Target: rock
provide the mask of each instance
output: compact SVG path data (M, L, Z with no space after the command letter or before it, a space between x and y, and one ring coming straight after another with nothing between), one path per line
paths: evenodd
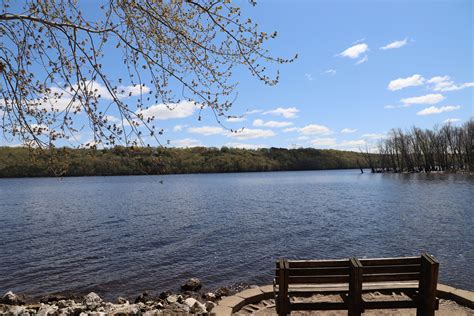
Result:
M184 300L184 304L188 306L191 313L199 314L208 312L207 311L206 308L206 306L195 299L193 298L186 298L188 299Z
M6 307L2 310L0 310L0 315L27 315L26 307L17 305L12 305L10 306L4 306Z
M134 315L141 314L138 306L134 304L126 304L123 306L119 307L114 310L109 314L118 315L122 315L120 316L127 315Z
M117 299L117 304L124 304L128 303L128 299L127 301L124 297L119 296Z
M217 304L211 301L207 301L205 305L207 311L210 312L216 305L217 307Z
M173 294L172 292L168 290L168 291L161 292L159 295L159 298L163 300L164 300L169 296Z
M68 299L70 300L66 300L62 299L64 300L60 300L57 302L57 306L60 308L66 308L75 306L77 304L73 301L75 300Z
M42 305L37 312L36 316L42 316L55 315L57 312L58 311L58 307L55 305Z
M87 308L91 310L95 310L97 308L101 305L103 301L100 297L100 296L93 292L91 292L84 297L83 303Z
M45 296L40 299L40 302L46 304L54 302L57 302L62 300L66 300L68 298L62 295L56 295L52 294L54 295L49 295Z
M9 291L5 293L0 301L0 303L11 305L24 305L25 303L25 302L24 298L20 297L19 295L15 294L11 291Z
M163 309L164 307L164 305L160 302L156 304L155 307L155 308L159 309Z
M136 304L140 302L144 303L149 300L150 300L150 298L148 292L145 292L141 294L135 299L134 303Z
M214 293L210 292L203 295L203 299L204 297L206 300L207 301L211 301L213 302L217 300L217 296Z
M222 287L215 291L216 298L219 299L223 296L230 296L232 294L230 289L226 287Z
M174 294L169 296L166 299L166 301L170 304L172 304L178 302L178 295Z
M201 290L202 285L201 281L197 278L190 278L186 283L181 286L181 289L184 291L198 291L200 288Z

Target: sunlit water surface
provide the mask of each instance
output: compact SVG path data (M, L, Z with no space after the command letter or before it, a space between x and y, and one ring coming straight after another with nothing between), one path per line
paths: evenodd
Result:
M210 289L236 282L271 284L275 259L280 257L297 258L327 258L404 256L417 255L424 251L434 254L440 261L440 281L470 290L474 290L474 177L466 175L433 175L361 174L356 170L333 171L109 177L14 179L0 179L0 293L8 290L34 295L66 291L81 293L93 290L111 298L121 295L135 295L145 290L157 292L178 287L185 279L194 276L201 278L205 286Z

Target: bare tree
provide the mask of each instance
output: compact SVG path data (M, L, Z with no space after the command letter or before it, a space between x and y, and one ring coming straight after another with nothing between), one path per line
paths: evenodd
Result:
M232 79L233 70L238 66L246 67L252 75L269 85L277 84L280 75L276 69L269 75L267 65L287 63L293 60L274 57L264 48L264 43L278 34L259 31L256 23L242 15L240 8L230 4L229 0L102 0L82 2L73 0L28 0L19 2L6 0L0 0L0 103L1 127L5 136L19 137L23 141L31 141L41 146L52 146L56 140L73 138L81 128L89 128L95 142L111 145L119 143L140 144L143 136L156 138L163 131L155 125L155 115L147 109L154 104L162 104L172 108L183 102L193 102L199 109L210 108L217 118L225 116L235 98L236 83ZM116 66L125 76L111 77L106 71L104 64L112 47L122 64ZM85 127L77 126L75 117L85 114L87 121ZM120 117L112 121L110 114L113 110Z

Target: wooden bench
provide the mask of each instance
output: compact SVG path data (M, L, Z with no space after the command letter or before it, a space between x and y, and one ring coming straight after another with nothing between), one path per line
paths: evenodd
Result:
M436 293L439 264L432 256L425 253L418 257L371 259L359 259L355 258L338 260L292 260L280 259L276 264L276 272L274 282L275 299L278 315L288 315L291 311L306 310L348 310L350 316L359 315L367 309L417 308L417 316L424 315L433 315L439 304ZM363 299L362 294L380 289L392 289L395 281L398 285L395 289L407 295L408 300L390 300L376 301ZM290 300L290 295L297 292L309 294L333 292L339 294L341 299L337 301L295 302Z

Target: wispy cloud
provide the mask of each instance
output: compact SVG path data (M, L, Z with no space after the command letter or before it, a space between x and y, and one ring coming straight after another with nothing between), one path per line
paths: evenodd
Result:
M400 48L406 45L408 41L408 38L405 38L405 39L392 42L384 46L380 47L381 50L387 50L391 49Z
M264 114L268 114L278 116L282 116L286 118L295 118L298 116L296 115L299 111L296 107L284 108L279 107L279 108L272 110L264 112L262 113Z
M318 134L327 134L331 133L331 130L327 127L323 125L314 124L310 124L298 129L298 132L305 135Z
M138 113L143 115L144 119L150 118L154 118L160 120L164 120L178 118L183 118L191 116L196 110L200 108L200 105L195 102L191 101L184 101L184 100L178 103L164 104L156 104L152 106L147 109L139 111Z
M360 43L362 44L357 44L348 48L342 52L338 54L338 56L347 57L353 59L359 58L360 55L363 54L368 51L368 45L364 43Z
M185 139L171 140L169 144L175 147L193 147L202 146L201 142L198 140L190 138L183 138Z
M304 75L307 80L309 81L313 81L315 79L311 76L313 75L309 73L305 73Z
M338 72L334 69L329 69L325 71L324 70L324 74L327 74L333 76Z
M442 92L459 90L464 89L470 87L474 87L474 82L469 82L461 84L455 84L451 79L449 76L435 76L428 80L426 83L431 84L431 88L435 91L440 91Z
M253 126L262 127L278 128L287 127L293 125L293 122L275 121L268 121L266 122L260 119L255 119L253 122Z
M241 122L246 120L246 117L244 116L231 116L226 119L226 121L232 123L237 122Z
M445 98L443 95L439 94L428 94L421 96L417 97L413 97L401 99L402 103L411 105L414 104L435 104L440 102L444 100Z
M457 118L450 118L443 121L444 124L452 124L457 123L462 121L461 119Z
M346 134L353 133L357 131L357 129L345 128L341 130L340 133Z
M187 125L177 125L173 127L173 131L176 132L182 131L186 126L187 128Z
M255 129L244 129L236 132L228 133L227 136L239 139L247 139L262 138L266 138L271 137L276 135L276 133L271 130Z
M412 75L412 76L404 78L399 78L391 81L388 85L388 89L392 91L400 90L407 87L414 86L419 86L425 83L425 80L421 75L417 74Z
M366 133L368 134L363 134L362 136L363 138L372 139L381 139L386 138L387 135L384 133Z
M354 64L359 65L368 61L368 55L365 55L364 57L359 60Z
M417 115L422 116L437 114L439 114L445 112L449 112L460 109L462 107L458 106L451 106L447 105L449 106L443 106L439 107L433 106L426 108L416 113Z
M225 132L225 131L222 127L212 126L204 126L200 127L191 127L186 130L190 133L199 134L207 136L221 134Z

